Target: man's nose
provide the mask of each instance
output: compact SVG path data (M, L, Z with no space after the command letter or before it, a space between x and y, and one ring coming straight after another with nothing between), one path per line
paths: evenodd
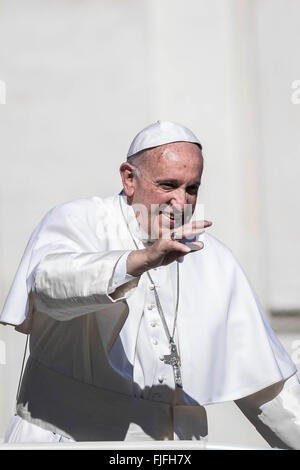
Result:
M176 209L182 212L184 209L186 203L187 205L187 194L185 190L186 189L182 189L178 188L178 189L174 191L172 196L171 203Z

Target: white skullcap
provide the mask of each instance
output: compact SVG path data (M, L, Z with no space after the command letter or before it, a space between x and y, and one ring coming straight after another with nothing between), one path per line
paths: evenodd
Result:
M180 124L168 121L159 121L146 127L136 135L131 144L126 158L128 158L141 151L147 149L159 146L164 144L181 141L195 143L201 146L201 144L197 137L194 135L192 131Z

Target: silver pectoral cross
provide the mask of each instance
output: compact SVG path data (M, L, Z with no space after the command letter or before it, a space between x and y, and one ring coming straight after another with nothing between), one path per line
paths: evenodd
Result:
M167 364L171 365L173 368L174 378L175 382L175 386L179 388L182 388L182 383L181 372L180 368L181 364L179 354L178 355L176 344L172 342L170 342L170 348L171 354L168 355L164 355L164 363Z

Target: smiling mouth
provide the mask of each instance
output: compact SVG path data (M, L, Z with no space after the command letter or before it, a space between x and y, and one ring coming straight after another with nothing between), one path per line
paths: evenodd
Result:
M175 220L175 218L174 214L166 211L161 211L158 213L162 214L171 220Z

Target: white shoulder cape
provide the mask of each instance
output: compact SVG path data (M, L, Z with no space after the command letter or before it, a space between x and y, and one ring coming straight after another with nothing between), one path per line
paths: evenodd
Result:
M182 264L182 289L181 301L185 311L178 319L178 331L182 362L182 373L185 393L190 399L190 403L206 404L237 399L256 392L270 385L293 375L297 371L295 366L273 332L265 316L262 308L245 274L232 253L227 247L213 237L205 233L203 237L205 248L199 252L187 256ZM84 252L91 251L91 247L101 250L120 249L118 239L111 240L106 234L113 234L116 226L123 223L119 203L119 196L105 199L95 198L76 201L59 206L48 213L34 231L27 246L0 317L2 323L21 326L29 312L29 301L28 296L33 286L36 269L42 259L49 253ZM142 278L135 292L128 300L129 314L120 335L128 361L133 365L135 345L138 332L139 318L142 314L142 309L138 307L143 300L144 282ZM121 249L135 249L123 243Z

